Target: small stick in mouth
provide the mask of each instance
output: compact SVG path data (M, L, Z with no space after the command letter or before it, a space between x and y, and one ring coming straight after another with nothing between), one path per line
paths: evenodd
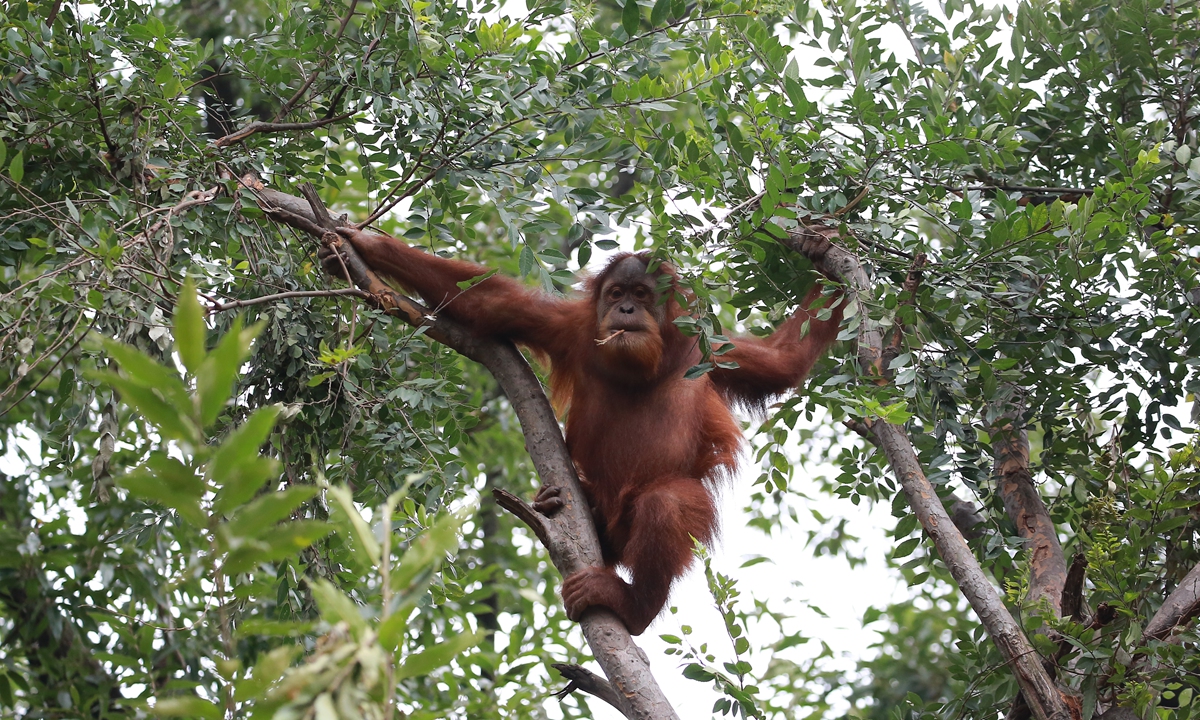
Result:
M618 329L608 336L602 339L595 339L595 343L599 346L604 345L616 337L624 333L626 331L623 329Z

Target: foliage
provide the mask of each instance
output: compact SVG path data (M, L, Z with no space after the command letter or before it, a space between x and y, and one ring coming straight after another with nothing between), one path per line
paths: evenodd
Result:
M813 271L777 238L796 223L839 223L876 284L875 294L847 307L846 340L866 317L904 330L887 382L862 376L850 352L837 352L813 373L814 392L780 402L752 438L758 478L752 523L770 532L802 508L823 526L810 551L854 556L841 525L814 496L884 504L895 515L893 563L913 588L913 600L882 607L879 653L843 675L830 648L784 628L790 610L775 598L746 598L727 577L709 577L738 654L732 669L681 643L695 678L720 682L725 711L764 716L994 716L1007 712L1016 688L925 542L877 452L854 436L811 429L811 418L903 421L933 482L981 504L988 528L972 547L1085 714L1120 702L1140 712L1190 716L1197 675L1194 627L1168 642L1144 639L1141 629L1196 561L1198 466L1187 403L1195 389L1199 167L1193 109L1199 24L1193 4L1041 0L995 7L955 0L928 9L900 0L529 2L524 18L474 0L391 3L195 0L150 5L118 0L82 6L51 1L5 4L0 25L0 435L8 476L0 487L0 707L33 716L133 714L132 698L175 698L181 714L371 710L390 690L410 717L543 717L552 661L582 662L581 637L557 604L556 579L532 536L489 502L493 486L527 494L536 484L510 409L482 370L351 299L288 296L245 307L256 323L247 331L226 304L327 286L311 245L268 222L239 178L251 171L285 192L308 180L335 209L434 251L478 260L557 292L621 242L674 262L691 291L693 331L702 347L733 331L766 332L805 296ZM994 422L1015 406L1034 446L1032 470L1069 555L1088 558L1085 617L1059 620L1025 603L1030 562L992 479ZM919 253L930 260L915 294L900 287ZM220 140L255 121L303 124ZM406 549L398 566L375 562L389 545ZM396 587L396 575L420 556L423 569ZM568 718L591 712L573 697L560 706ZM270 705L285 686L296 706ZM193 277L201 304L180 290ZM1102 603L1114 619L1095 624Z

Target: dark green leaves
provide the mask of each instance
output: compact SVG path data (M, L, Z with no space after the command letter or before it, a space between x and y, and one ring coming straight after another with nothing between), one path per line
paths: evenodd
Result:
M669 15L671 8L671 0L656 0L653 6L650 18L651 25L656 28L662 25Z
M640 10L636 0L628 0L624 3L621 19L622 27L628 36L632 37L637 34L640 24Z

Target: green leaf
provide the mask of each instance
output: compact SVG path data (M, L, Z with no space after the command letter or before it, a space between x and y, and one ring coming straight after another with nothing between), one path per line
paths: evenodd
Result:
M147 421L156 426L164 439L182 440L198 444L199 434L188 418L150 389L112 372L104 371L87 371L86 376L109 385L121 393L121 399L140 413Z
M220 707L211 702L195 696L175 696L177 697L156 698L155 705L146 709L150 714L160 717L211 718L215 720L219 720L224 714Z
M235 320L230 330L221 340L218 345L204 360L196 374L196 386L199 397L201 423L205 427L211 425L218 415L228 399L240 365L248 357L250 345L265 325L260 323L243 330L240 318Z
M806 117L810 111L811 105L804 92L802 85L796 80L790 77L785 77L784 82L785 91L790 102L796 114L802 117Z
M547 248L537 253L539 259L548 264L566 263L569 259L560 251L554 248Z
M260 448L270 434L281 408L277 404L259 409L241 426L222 442L214 454L208 468L208 477L221 489L214 505L215 511L223 513L239 506L252 498L269 478L278 472L278 463L270 458L260 457Z
M387 617L378 627L378 637L380 645L389 651L394 652L398 649L403 638L403 634L408 625L408 619L417 608L415 603L410 603L405 607L398 609Z
M537 264L535 254L529 246L525 245L522 250L519 257L519 271L522 277L529 275Z
M237 627L234 633L235 638L250 638L256 635L264 635L274 637L300 637L311 632L316 625L316 621L282 621L265 619L261 617L248 616Z
M462 521L459 514L447 514L439 519L434 525L419 535L404 554L397 568L391 575L391 585L394 590L412 590L419 576L434 570L451 550L456 550L459 544L459 528Z
M360 637L362 632L367 629L367 625L357 605L339 589L327 580L319 578L311 582L311 590L321 615L328 623L346 622L354 632L356 637Z
M920 537L914 537L903 541L893 550L892 559L898 559L903 558L909 555L915 550L921 539Z
M276 523L287 518L302 504L318 494L320 489L315 486L304 485L291 487L279 492L266 493L240 509L229 522L224 524L225 529L234 537L256 538L276 529Z
M176 349L183 364L193 374L197 373L203 363L206 353L205 341L206 337L206 327L204 321L204 312L200 305L193 281L188 277L181 288L176 304L173 319L173 335Z
M354 504L350 491L342 485L329 488L328 496L336 502L338 506L347 517L352 531L351 539L355 548L360 549L367 554L371 566L376 567L381 563L381 548L374 535Z
M658 28L666 19L670 11L671 0L657 0L652 9L650 21L652 26Z
M24 174L23 161L23 150L15 153L9 167L9 173L12 180L18 184L22 182Z
M171 480L147 468L138 468L116 479L116 484L139 498L157 503L177 511L184 520L196 527L206 527L208 518L197 501L201 493L194 492L192 488L186 486L186 481L181 477ZM193 478L200 483L200 489L203 490L203 482L193 474Z
M423 651L407 657L401 666L396 669L395 675L397 680L426 675L448 664L463 651L476 645L486 636L486 632L480 631L461 634L444 638L439 642Z
M970 158L965 148L957 140L947 140L938 142L929 146L930 151L936 158L951 162L964 164L969 163Z
M626 33L630 38L634 37L637 33L640 23L640 11L636 0L627 0L622 13L622 26Z
M194 409L192 399L178 374L172 369L157 362L134 347L109 339L103 339L102 343L105 349L117 362L128 380L140 386L157 391L166 400L172 404L178 413L191 417Z
M294 644L280 646L260 656L254 667L250 677L235 681L235 700L242 701L252 699L261 695L276 681L281 678L288 669L295 658L303 649L300 645Z
M336 372L330 371L315 375L307 381L306 386L309 387L316 387L328 379L336 375Z
M236 574L249 571L259 564L279 561L292 557L333 532L334 528L331 524L316 520L301 520L271 527L271 532L264 537L250 540L231 551L226 558L225 568L226 574Z
M499 270L494 268L481 275L473 277L467 280L456 283L459 289L464 291L480 283L496 274Z

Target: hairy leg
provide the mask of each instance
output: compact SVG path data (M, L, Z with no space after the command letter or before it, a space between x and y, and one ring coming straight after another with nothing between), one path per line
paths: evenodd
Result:
M717 515L711 497L700 481L682 478L656 481L632 503L629 538L618 561L631 571L633 583L627 583L610 567L602 568L594 567L575 573L564 581L562 593L568 616L577 621L588 607L599 605L612 609L622 620L632 635L640 635L666 604L673 581L685 572L692 559L693 537L705 543L712 540Z

